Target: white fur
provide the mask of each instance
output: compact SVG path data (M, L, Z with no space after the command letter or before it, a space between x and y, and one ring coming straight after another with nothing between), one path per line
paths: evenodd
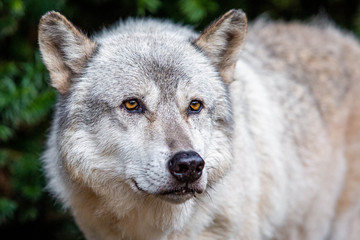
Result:
M339 214L336 209L346 184L346 174L349 170L344 139L346 124L350 121L348 103L352 101L353 91L341 98L342 83L333 88L332 76L346 79L345 71L331 72L327 64L338 61L341 51L323 51L313 42L307 45L299 41L289 42L283 32L287 28L291 39L297 39L299 33L320 38L325 32L314 27L257 22L249 31L249 38L238 57L241 41L235 46L227 36L234 30L238 36L245 34L246 18L241 11L231 11L224 15L225 20L217 22L195 40L196 34L186 28L154 20L132 20L100 34L94 38L98 48L80 74L73 78L71 85L59 98L55 117L44 157L45 169L51 190L72 212L81 229L88 239L309 239L339 239L357 231L357 227L346 229L346 224L353 224L348 214ZM203 191L190 196L177 195L163 196L162 191L180 186L169 171L167 163L176 152L189 150L197 152L206 162L202 177L193 185ZM325 39L335 38L334 42L345 49L349 44L355 57L349 63L353 63L360 52L358 44L348 37L343 38L334 30L326 31ZM64 46L68 58L77 59L82 50L72 39L74 32L58 29L69 35ZM127 112L121 103L130 98L140 99L146 107L146 112L136 114ZM199 114L186 115L190 101L202 100L204 107ZM233 52L223 55L226 66L219 69L219 63L212 58L221 56L220 45L222 49L232 45ZM326 91L316 85L319 80L322 84ZM48 54L42 53L48 66ZM321 62L316 62L318 56L324 56ZM359 214L359 203L353 209ZM318 64L307 64L313 60ZM200 50L191 45L196 43Z

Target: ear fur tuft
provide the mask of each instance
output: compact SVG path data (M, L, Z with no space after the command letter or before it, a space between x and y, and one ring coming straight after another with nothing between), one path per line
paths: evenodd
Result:
M207 27L199 37L194 42L194 44L204 51L206 55L210 58L216 67L218 67L219 71L225 82L232 82L234 68L241 46L245 39L247 27L247 19L245 13L241 10L236 10L232 9L226 13Z
M65 94L71 85L71 80L74 75L81 73L92 54L96 48L96 43L91 40L70 23L64 16L57 12L51 11L46 14L41 18L39 26L39 42L40 48L44 62L50 73L51 83L61 94Z

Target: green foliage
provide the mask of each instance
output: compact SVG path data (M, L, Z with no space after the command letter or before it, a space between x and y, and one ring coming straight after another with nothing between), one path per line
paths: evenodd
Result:
M0 224L8 225L36 220L39 216L40 209L38 205L46 196L43 191L45 183L41 171L39 157L43 148L44 135L56 95L54 90L48 86L48 75L42 62L37 48L36 31L36 24L43 11L39 12L35 23L29 20L35 9L28 3L33 1L11 0L1 0L0 5L0 83L0 211ZM46 0L48 7L45 11L54 8Z
M107 26L121 18L125 18L129 16L151 16L163 18L171 18L175 21L193 25L199 30L214 19L232 8L243 8L251 20L260 14L265 13L273 18L294 19L305 19L317 14L323 10L343 27L350 29L360 36L360 14L358 1L332 0L317 1L293 0L265 0L259 1L243 0L239 1L229 0L113 0L59 0L55 1L47 0L0 0L0 235L5 236L8 231L13 235L12 239L16 239L16 233L23 234L22 230L33 233L36 239L72 239L80 234L68 216L56 206L44 190L45 184L41 169L40 157L43 150L47 130L49 126L53 106L55 102L56 93L48 84L48 74L41 60L37 44L37 25L40 18L45 12L52 10L60 11L81 28L88 32Z
M17 203L9 199L5 198L0 198L0 224L4 222L8 218L12 218L14 214L14 212L17 207Z
M147 9L150 13L153 13L157 11L161 5L161 1L159 0L137 0L137 4L138 12L137 10L138 15L143 16L145 15Z
M4 0L0 1L0 16L2 16L0 19L0 38L3 37L8 36L14 33L15 33L18 28L19 19L24 15L24 8L23 1L19 0Z
M179 3L179 7L184 16L191 22L194 23L204 19L207 15L208 13L212 13L216 11L219 7L218 3L212 0L180 0Z

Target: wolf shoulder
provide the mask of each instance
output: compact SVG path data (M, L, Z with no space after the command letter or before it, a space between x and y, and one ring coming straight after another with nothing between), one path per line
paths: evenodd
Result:
M238 65L247 64L258 76L268 80L263 80L263 84L284 89L288 92L286 97L293 98L292 93L296 93L297 91L308 92L317 104L319 109L325 116L331 114L331 112L352 102L360 92L360 45L358 39L351 33L337 27L334 23L326 21L315 21L307 23L296 22L271 21L260 19L249 25L245 44L242 51L239 56ZM241 74L238 74L235 79L241 78Z
M259 19L249 26L246 43L244 49L247 53L260 60L264 68L280 73L284 73L300 81L304 81L304 79L317 79L321 80L326 78L333 82L341 81L345 78L351 78L360 77L358 68L360 61L360 45L358 39L351 33L341 29L332 22L325 21L315 21L308 23L296 22L268 21L263 19Z

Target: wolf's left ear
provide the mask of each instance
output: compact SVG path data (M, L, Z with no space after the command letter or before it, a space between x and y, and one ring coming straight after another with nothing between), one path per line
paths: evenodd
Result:
M96 48L96 43L91 40L76 28L62 15L56 12L49 12L41 18L39 26L39 42L40 48L44 62L50 73L51 85L57 89L59 93L64 94L67 92L72 82L73 77L81 72Z
M230 10L204 30L200 37L195 40L194 44L204 51L205 53L212 61L219 70L225 82L231 82L233 78L233 74L234 68L241 46L243 43L246 35L247 25L247 19L245 13L241 10Z

